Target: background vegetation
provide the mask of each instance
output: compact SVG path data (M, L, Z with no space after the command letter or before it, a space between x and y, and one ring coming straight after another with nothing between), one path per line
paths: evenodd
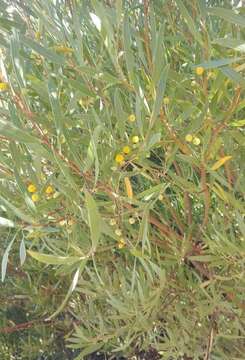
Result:
M245 248L243 215L244 163L244 50L245 12L239 1L223 0L136 0L132 1L112 0L37 0L13 1L1 0L0 7L1 77L0 84L0 218L2 273L0 319L0 359L81 359L96 352L113 357L157 359L244 359L244 253Z

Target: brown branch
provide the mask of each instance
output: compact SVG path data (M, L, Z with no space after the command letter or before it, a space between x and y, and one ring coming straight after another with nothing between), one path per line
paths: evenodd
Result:
M205 355L204 360L210 360L210 357L212 349L214 337L214 329L212 325L208 339L207 349Z
M175 132L172 128L167 120L166 115L163 109L161 109L160 112L160 119L162 122L165 128L169 134L171 138L179 147L183 154L184 153L186 155L190 155L191 153L191 152L188 146L179 139Z
M191 263L195 269L199 274L202 278L210 280L212 277L213 276L211 272L208 268L206 264L191 260Z
M178 239L181 240L182 240L182 236L181 236L168 226L164 224L158 220L154 217L150 216L149 218L149 222L153 225L155 225L159 230L159 231L165 235L169 236L173 236Z
M149 220L151 224L156 226L162 234L169 236L173 236L175 238L182 239L182 237L172 229L171 228L171 227L166 225L161 222L156 218L150 215ZM98 181L96 188L99 189L101 189L103 191L114 201L117 196L111 187L102 183L103 182ZM133 209L132 205L126 202L124 202L123 205L123 207L129 209L129 210L133 210Z
M236 91L230 106L226 112L226 115L223 121L216 126L213 131L211 138L207 147L206 153L204 157L206 161L208 159L209 159L213 144L214 144L219 134L223 129L227 127L227 122L239 103L241 93L241 89L239 86L236 90Z
M0 333L7 334L11 334L11 333L19 331L28 329L36 325L41 325L41 324L46 326L47 325L51 325L49 324L53 321L48 321L44 319L40 319L38 320L34 320L27 322L18 324L14 326L4 327L5 328L0 328Z

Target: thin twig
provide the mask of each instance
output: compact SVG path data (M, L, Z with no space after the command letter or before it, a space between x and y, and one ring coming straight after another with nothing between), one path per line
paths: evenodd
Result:
M223 121L216 126L213 131L211 138L207 147L206 153L204 159L205 157L205 160L209 159L211 151L212 151L213 144L214 144L219 134L223 129L227 127L227 122L239 103L241 94L241 89L239 86L236 90L236 91L230 106L226 112L226 115Z
M40 319L38 320L34 320L27 322L18 324L14 326L4 327L5 328L0 328L0 333L7 334L11 334L11 333L19 331L28 329L33 327L36 325L50 325L51 321L47 321L44 319Z
M210 357L212 349L214 337L214 329L212 325L210 332L208 340L207 349L205 355L204 360L210 360Z
M184 153L186 155L190 155L191 153L191 152L188 146L179 139L175 132L170 125L167 119L163 109L161 109L160 112L160 119L162 122L165 128L169 134L171 138L179 147L183 154Z

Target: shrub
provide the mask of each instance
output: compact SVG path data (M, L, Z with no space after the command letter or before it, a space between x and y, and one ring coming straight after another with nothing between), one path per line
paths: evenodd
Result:
M0 132L1 136L0 171L0 214L2 257L1 332L2 356L24 359L82 358L97 351L115 356L172 359L241 359L244 355L244 232L243 213L244 97L244 11L236 1L139 0L131 1L78 1L30 0L15 2L5 0L1 2L0 41L2 46L0 96Z

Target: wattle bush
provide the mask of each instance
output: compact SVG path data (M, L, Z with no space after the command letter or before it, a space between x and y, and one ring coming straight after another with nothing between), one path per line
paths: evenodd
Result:
M0 352L4 359L81 359L95 352L118 358L219 360L244 358L244 257L245 251L244 228L244 94L245 10L238 1L170 0L106 0L38 0L12 1L2 0L0 7L0 115L0 221L2 272L0 322Z

